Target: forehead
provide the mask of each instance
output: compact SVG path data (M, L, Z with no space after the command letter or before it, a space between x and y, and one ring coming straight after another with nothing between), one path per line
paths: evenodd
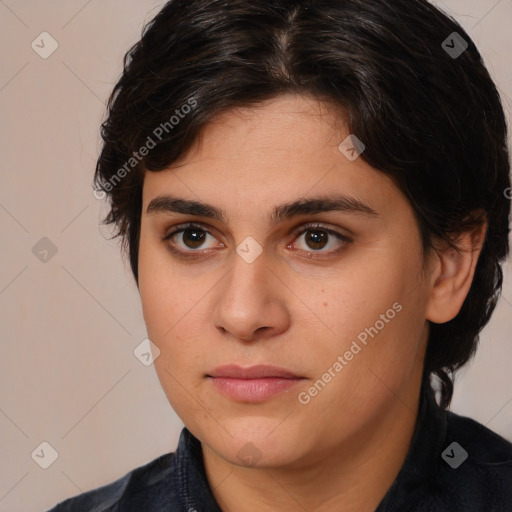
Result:
M375 212L396 200L396 195L402 195L388 176L374 169L361 158L349 159L339 145L350 135L337 110L329 105L308 97L287 95L251 108L227 111L208 124L188 152L166 170L158 172L146 172L144 183L144 210L159 196L166 194L197 201L209 198L208 203L218 203L224 209L237 205L249 212L249 206L272 206L276 214L276 205L283 205L285 199L329 196L335 194L349 196L356 202L364 203Z
M222 152L232 156L238 154L245 159L250 155L246 152L256 152L259 159L264 160L266 155L276 158L278 152L288 152L287 156L300 155L327 145L336 146L349 134L344 122L341 110L333 105L309 96L286 94L259 104L253 107L237 108L223 112L206 125L188 155L184 155L185 158L193 153L209 154L219 156Z

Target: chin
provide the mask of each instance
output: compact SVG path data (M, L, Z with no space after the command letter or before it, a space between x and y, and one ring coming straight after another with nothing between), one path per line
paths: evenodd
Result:
M227 422L218 421L226 428L219 427L215 429L215 433L209 428L204 429L200 428L197 434L191 431L195 436L225 459L234 464L250 467L272 467L285 465L293 461L297 456L297 446L304 446L299 434L290 431L289 426L279 425L283 419L255 417L244 417Z

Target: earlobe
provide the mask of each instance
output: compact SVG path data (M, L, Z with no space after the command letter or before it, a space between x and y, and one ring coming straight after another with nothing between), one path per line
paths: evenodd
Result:
M476 267L485 239L487 225L484 221L478 228L460 234L455 241L457 250L449 246L437 250L437 256L431 276L431 287L426 312L426 319L434 323L440 324L450 321L458 314L471 287Z

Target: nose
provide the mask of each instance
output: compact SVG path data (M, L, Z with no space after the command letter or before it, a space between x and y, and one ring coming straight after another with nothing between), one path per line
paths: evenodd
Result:
M231 269L215 289L215 304L212 317L215 327L223 333L241 341L255 341L261 339L267 339L280 334L287 330L290 324L290 315L287 303L287 288L269 265L264 251L252 264L247 262L236 253Z

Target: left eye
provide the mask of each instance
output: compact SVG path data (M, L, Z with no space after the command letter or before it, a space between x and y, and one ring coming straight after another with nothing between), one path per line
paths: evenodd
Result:
M336 231L320 226L315 225L313 226L305 226L298 234L294 241L295 242L303 237L306 248L299 248L300 251L309 252L323 252L327 253L332 252L336 252L346 245L351 241L349 238ZM331 250L322 250L328 247L334 245L339 247L331 248Z

